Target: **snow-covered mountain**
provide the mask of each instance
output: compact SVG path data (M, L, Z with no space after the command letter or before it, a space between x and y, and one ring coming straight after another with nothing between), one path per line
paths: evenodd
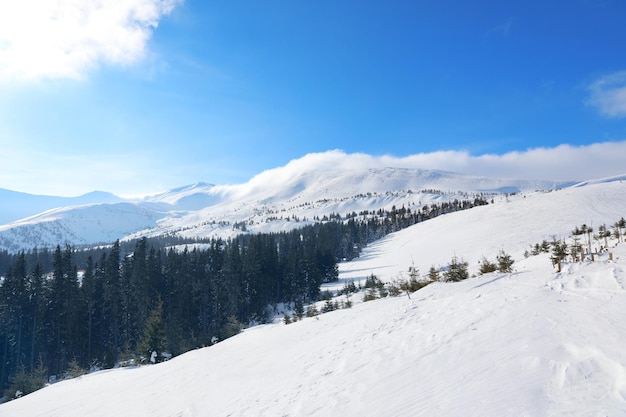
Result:
M112 194L100 191L93 192L77 197L59 197L29 194L5 189L0 189L0 200L2 203L0 206L0 224L5 224L55 208L96 203L111 203L123 201L122 199Z
M564 263L561 273L555 271L546 253L524 258L524 251L542 239L568 238L577 225L610 226L626 215L626 182L613 178L602 181L591 181L557 191L498 197L492 204L437 217L388 236L369 246L357 260L340 264L340 282L326 286L332 290L351 280L362 281L373 272L384 281L394 280L414 265L423 273L431 266L445 266L454 255L467 261L474 274L483 255L492 260L502 248L516 260L513 273L491 273L456 283L434 283L410 295L363 302L363 292L351 296L355 306L285 325L278 317L273 324L254 327L211 347L195 350L159 365L103 371L55 384L17 400L0 405L0 415L8 417L27 416L95 417L100 416L330 416L626 416L626 322L623 318L626 301L626 244L612 237L607 251L597 255L594 262ZM605 245L604 239L591 241L595 250Z
M110 243L133 231L139 230L145 227L153 227L157 225L157 220L167 213L138 204L126 202L108 204L90 204L53 209L0 227L0 248L13 252L23 249L49 247L53 247L58 244L87 245L102 243Z
M284 166L263 172L244 184L230 185L193 184L139 200L124 200L108 194L91 194L72 200L37 199L33 207L46 207L46 211L36 213L24 210L22 219L0 225L0 248L12 251L36 247L52 247L58 244L86 245L144 236L178 236L186 238L228 237L242 232L242 224L249 233L287 230L333 213L342 214L402 206L418 208L425 204L465 198L475 193L508 193L555 189L571 184L551 181L533 181L475 177L449 172L379 166L370 166L370 156L357 154L348 155L338 151L307 155ZM8 194L1 209L0 218L14 218L28 199L22 194L14 201ZM60 207L53 204L63 201L68 203Z

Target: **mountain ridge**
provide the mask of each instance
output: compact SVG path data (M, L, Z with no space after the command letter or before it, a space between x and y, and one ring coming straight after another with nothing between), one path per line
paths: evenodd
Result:
M21 218L0 225L0 249L12 251L59 244L86 245L119 239L123 240L144 236L153 237L167 234L190 239L212 237L229 237L242 232L233 225L245 225L248 232L272 232L298 227L298 221L308 221L335 213L341 214L401 206L417 207L437 201L462 199L472 194L505 194L543 190L552 190L573 185L574 181L528 180L479 177L438 170L386 166L382 163L374 164L368 155L356 154L347 155L338 151L310 154L290 162L284 166L264 171L243 184L221 185L199 182L138 199L124 199L106 192L95 192L71 199L48 197L30 207ZM0 219L20 211L22 206L32 200L24 198L14 201L7 197L0 213ZM38 207L46 209L34 213Z
M93 203L109 203L122 201L123 199L111 193L103 191L94 191L75 197L67 197L33 194L0 188L0 199L3 203L0 212L0 224L5 224L47 211L54 208L72 206Z

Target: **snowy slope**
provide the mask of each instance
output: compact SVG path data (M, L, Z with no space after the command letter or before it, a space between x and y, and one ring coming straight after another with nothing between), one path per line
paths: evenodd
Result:
M431 266L439 267L447 264L454 255L469 262L470 272L476 272L483 256L494 261L500 249L504 249L516 259L520 259L530 246L543 240L567 238L575 227L584 224L595 227L596 232L599 225L605 224L609 227L626 215L626 182L599 181L583 187L573 187L551 192L542 192L499 199L496 203L438 217L389 236L374 243L361 258L351 263L349 267L354 273L346 271L345 278L358 277L361 271L369 271L385 277L392 277L406 271L413 264L425 274ZM385 253L387 262L380 264L377 253ZM594 243L594 247L600 247L601 243Z
M221 197L214 191L214 185L202 182L199 182L194 184L176 188L163 193L147 197L143 199L142 203L152 203L156 206L160 206L167 209L184 210L190 211L203 209L220 201Z
M98 204L74 206L50 210L41 214L26 218L0 227L0 247L12 251L37 247L53 247L59 244L85 245L99 243L109 243L134 231L149 227L155 226L157 219L166 214L157 210L130 203L114 203L110 204Z
M0 224L5 224L55 208L87 204L100 203L110 203L123 201L124 200L112 194L104 192L93 192L77 197L60 197L36 195L18 192L4 189L0 189Z
M341 280L362 279L373 272L388 281L407 269L412 259L424 271L432 264L445 264L454 253L474 264L483 254L492 258L500 248L514 254L516 272L509 274L492 273L457 283L434 283L411 295L360 303L361 294L353 295L354 307L287 325L280 323L250 328L240 335L213 346L187 353L164 364L140 368L105 371L58 383L23 398L0 406L2 417L40 416L89 417L117 415L162 417L233 416L626 416L626 322L623 314L626 297L626 243L612 248L613 262L605 252L594 262L566 263L561 273L554 272L547 253L525 259L519 255L527 246L553 234L565 236L578 224L612 224L625 214L626 185L614 180L550 193L539 193L439 217L394 234L369 247L360 259L340 265Z

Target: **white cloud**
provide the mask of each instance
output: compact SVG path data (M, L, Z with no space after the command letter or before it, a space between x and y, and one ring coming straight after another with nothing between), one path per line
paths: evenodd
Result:
M77 79L82 77L85 71L99 63L128 65L142 59L146 53L146 44L162 16L171 12L183 0L20 0L0 2L0 75L13 79L67 78Z
M291 161L284 166L267 170L253 178L247 185L252 186L274 182L278 178L289 178L294 182L299 182L299 176L306 172L340 170L360 170L390 167L449 171L468 175L507 179L570 181L592 180L626 174L626 166L623 159L626 154L626 141L599 143L581 146L563 145L552 148L537 148L506 153L501 155L489 154L474 156L465 151L442 151L417 154L401 157L387 155L377 156L360 153L348 154L340 150L309 154L301 158Z
M626 141L621 142L609 142L580 146L562 145L552 148L537 148L506 153L501 155L491 154L473 156L463 151L446 151L413 155L403 158L386 157L389 165L396 164L425 169L436 169L456 172L472 175L502 178L553 180L588 180L626 174L626 168L623 155L626 155Z
M255 176L246 185L245 192L267 183L284 183L285 177L297 183L304 172L311 171L355 170L391 167L440 170L493 178L539 180L572 181L592 180L626 174L624 159L626 152L626 141L599 143L581 146L563 145L552 148L537 148L498 155L492 154L474 156L464 151L443 151L417 154L401 157L387 155L377 156L360 153L349 154L338 150L308 154L281 167L274 167ZM0 187L29 193L72 196L95 190L107 191L122 195L145 195L200 181L207 181L223 185L227 179L214 177L222 170L214 170L214 165L220 165L215 161L207 161L201 166L190 167L187 163L178 164L167 155L130 152L105 155L101 154L68 156L50 155L45 152L12 148L9 143L2 147L5 157L0 174ZM248 162L243 155L238 165L244 170ZM233 187L225 185L217 188L227 190Z
M588 104L598 108L601 113L609 117L626 117L626 71L621 71L604 76L596 80L588 86L589 95Z

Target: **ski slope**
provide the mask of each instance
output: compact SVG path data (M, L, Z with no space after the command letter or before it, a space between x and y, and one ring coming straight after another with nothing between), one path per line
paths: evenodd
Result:
M159 365L103 371L51 385L26 397L0 405L2 417L56 417L137 416L156 417L251 416L626 416L626 319L626 243L611 242L610 252L597 256L595 262L564 263L562 272L556 274L546 253L524 259L520 254L531 244L554 235L565 238L577 224L613 224L626 212L626 184L611 180L555 192L508 198L491 205L442 216L391 235L368 248L360 259L340 265L340 281L361 280L373 272L387 282L407 270L412 260L424 273L430 265L444 265L454 255L465 258L475 270L482 255L494 259L499 249L504 249L516 258L513 274L492 273L457 283L434 283L411 295L360 303L363 294L352 295L353 307L286 325L277 319L274 324L249 328L241 334L210 347L196 350Z

